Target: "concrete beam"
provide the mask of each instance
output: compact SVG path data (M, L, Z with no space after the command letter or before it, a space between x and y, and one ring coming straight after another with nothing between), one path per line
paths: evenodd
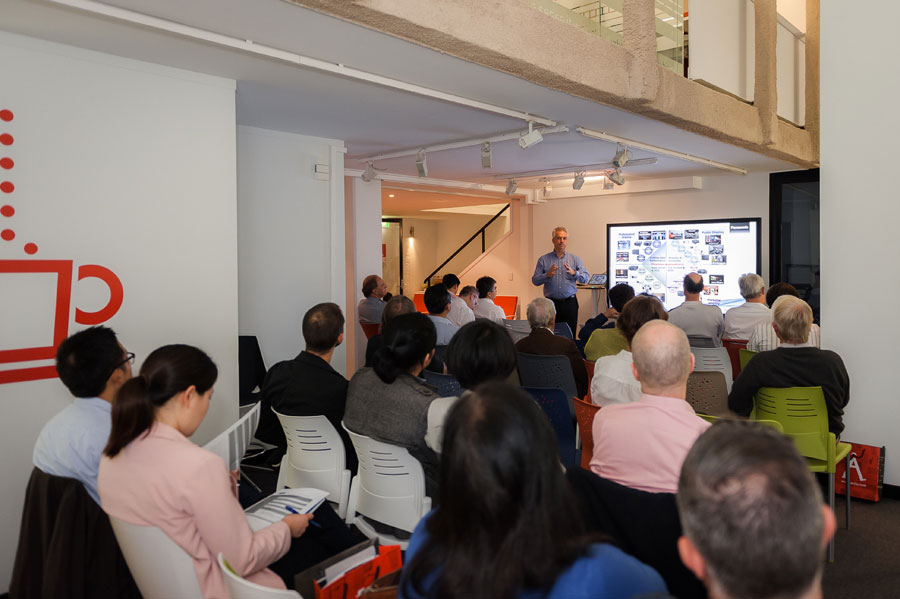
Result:
M777 62L776 58L777 20L776 0L755 0L755 59L754 104L758 110L762 141L767 146L772 146L777 144L778 123L777 108L778 104L777 87Z
M628 98L648 103L656 98L659 88L659 71L657 63L657 51L655 3L644 0L624 0L622 9L623 19L623 48L634 56L631 65L628 90Z
M616 45L515 0L349 0L338 2L331 0L287 0L302 6L363 26L490 68L510 74L545 87L649 117L678 127L804 167L816 166L818 162L818 145L804 129L776 120L767 134L763 133L757 107L682 77L654 63L652 69L647 63L646 17L638 16L639 24L627 47ZM624 0L622 8L644 16L646 10L639 4L654 5L646 0ZM655 70L658 84L654 85L650 70ZM770 51L774 60L774 40Z
M806 91L805 102L805 127L809 134L815 147L819 148L820 114L820 0L806 0L805 72L806 76L805 87Z

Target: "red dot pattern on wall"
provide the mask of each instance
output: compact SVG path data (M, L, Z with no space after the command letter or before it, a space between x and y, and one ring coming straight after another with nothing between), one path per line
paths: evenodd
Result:
M15 237L15 232L10 229L6 229L0 232L0 238L6 241L12 241Z
M27 254L32 255L36 253L38 249L37 245L33 243L28 243L24 245L24 250Z
M2 181L0 184L0 192L10 194L14 192L15 186L12 181ZM8 109L0 109L0 121L8 123L14 119L14 115L12 111ZM4 156L0 158L0 168L7 170L11 170L14 166L14 162L12 158ZM3 217L10 218L15 215L15 208L10 205L3 205L0 209L0 213ZM14 229L3 229L0 233L0 239L7 241L12 241L16 235ZM9 146L13 144L14 140L13 136L9 133L0 133L0 145ZM33 243L27 243L23 248L27 254L33 254L37 252L37 245Z
M6 109L2 109L4 110L0 110L0 120L7 122L12 121L14 117L13 113L10 110Z
M7 217L11 217L15 214L15 210L12 206L8 205L3 205L5 206L0 207L0 215Z
M15 188L13 183L9 181L0 182L0 190L4 193L12 193Z
M13 168L14 164L13 159L6 157L2 157L4 158L0 158L0 168L6 169L8 170Z
M0 144L7 145L12 145L14 141L14 139L12 135L4 133L5 134L0 134Z

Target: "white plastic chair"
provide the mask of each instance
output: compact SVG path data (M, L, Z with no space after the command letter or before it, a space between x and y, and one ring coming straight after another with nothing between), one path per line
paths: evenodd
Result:
M698 372L722 372L725 377L727 392L730 394L732 383L732 370L731 361L726 347L706 348L691 347L691 351L695 357L695 365L694 370Z
M344 444L339 434L325 416L289 416L275 412L284 431L288 449L282 460L277 481L277 489L304 487L318 488L329 492L328 500L337 504L338 516L345 519L350 492L351 474L346 467L346 458Z
M232 599L302 599L302 596L297 592L293 590L278 589L269 587L252 582L245 579L236 573L227 561L222 553L220 552L217 559L224 578L227 589Z
M357 526L361 532L369 538L378 538L381 544L398 544L405 550L409 542L387 534L377 532L362 516L412 533L421 518L431 510L431 498L425 494L425 481L422 466L405 448L378 441L351 431L344 426L351 438L359 460L358 474L352 480L346 522Z
M184 599L202 599L202 594L195 571L192 557L183 549L167 536L163 530L157 527L131 524L111 516L110 523L123 555L141 594L146 599L169 599L173 597Z

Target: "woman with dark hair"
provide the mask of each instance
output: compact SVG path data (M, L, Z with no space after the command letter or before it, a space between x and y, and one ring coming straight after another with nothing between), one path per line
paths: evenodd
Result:
M414 313L417 311L412 300L402 295L393 297L389 301L385 300L386 304L381 317L381 325L378 333L369 338L367 342L365 354L365 366L370 367L373 365L374 357L377 352L384 344L383 335L383 331L388 322L397 316L403 314ZM444 374L446 370L443 362L436 355L426 367L429 371Z
M616 327L625 339L627 348L612 356L603 356L596 361L590 391L592 403L602 406L619 403L631 403L639 400L641 396L640 384L634 377L632 370L633 360L631 350L631 341L642 325L649 321L659 319L668 321L668 314L662 304L656 297L648 295L638 295L625 304L616 322Z
M404 447L422 464L426 483L426 493L431 496L435 489L438 459L435 449L426 443L428 423L427 415L430 404L439 396L437 389L426 383L420 376L433 357L436 339L435 327L426 315L418 313L397 315L383 327L383 344L373 357L373 366L360 369L350 380L343 424L351 431L384 442Z
M458 400L446 420L439 483L439 506L420 522L409 543L400 591L400 598L489 597L493 599L595 597L621 598L666 593L665 584L654 570L606 543L591 543L579 518L577 505L558 461L556 435L536 402L522 390L503 383L486 383Z
M455 334L448 347L447 356L448 371L453 374L464 388L471 389L484 382L507 379L515 369L517 357L515 347L509 334L504 327L486 319L479 319L464 326Z
M285 518L254 533L236 497L235 480L220 457L194 444L187 438L195 432L206 414L217 377L217 367L202 350L188 345L168 345L151 352L137 376L121 386L112 407L112 429L99 469L98 486L102 507L109 515L133 524L158 527L191 556L204 598L229 596L216 557L221 551L236 571L247 579L266 586L284 588L283 579L351 545L353 539L329 506L324 506L315 513L319 528L294 545L290 539L302 536L313 516L308 514L285 514ZM290 552L289 557L282 560L278 575L265 567Z

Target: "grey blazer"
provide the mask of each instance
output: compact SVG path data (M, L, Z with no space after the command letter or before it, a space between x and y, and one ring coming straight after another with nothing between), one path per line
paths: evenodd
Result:
M426 481L426 493L434 498L439 462L437 454L426 445L427 417L429 406L439 395L436 388L409 374L402 374L391 384L384 383L371 367L360 369L350 380L343 423L352 431L380 441L404 447L422 464Z

